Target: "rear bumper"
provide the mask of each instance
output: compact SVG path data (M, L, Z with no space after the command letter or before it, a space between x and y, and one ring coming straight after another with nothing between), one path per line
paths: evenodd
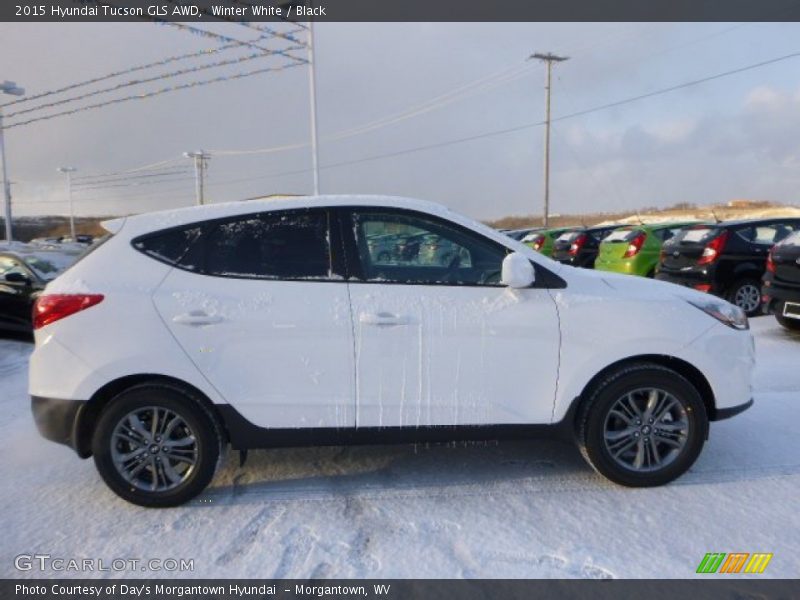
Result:
M687 287L698 290L698 286L710 286L709 292L715 294L719 294L720 290L713 280L707 272L699 272L691 271L678 273L661 270L655 275L655 279Z
M755 401L751 398L749 401L743 404L725 408L717 408L715 411L713 420L716 421L727 419L739 414L750 408Z
M31 405L33 417L40 434L47 439L70 447L83 457L83 453L78 449L78 425L82 414L86 409L87 401L66 400L32 396Z

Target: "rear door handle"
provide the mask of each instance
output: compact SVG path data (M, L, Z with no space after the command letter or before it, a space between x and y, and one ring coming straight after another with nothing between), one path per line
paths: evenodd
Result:
M368 325L385 326L391 326L406 325L410 323L410 319L408 317L385 312L378 313L361 313L359 317L360 323Z
M172 318L174 323L192 326L198 326L214 324L222 322L223 318L217 315L210 315L202 311L189 311L191 312L178 315Z

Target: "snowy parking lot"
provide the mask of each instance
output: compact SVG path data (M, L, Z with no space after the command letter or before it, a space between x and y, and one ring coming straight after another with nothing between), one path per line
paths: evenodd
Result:
M775 555L762 577L794 578L800 575L800 429L800 338L781 329L770 316L750 321L758 343L754 408L731 420L712 424L710 439L691 472L665 488L633 490L615 486L592 472L570 444L540 441L446 446L402 446L273 450L252 452L244 469L238 466L238 455L230 452L210 489L197 501L176 509L148 510L125 503L104 486L91 460L79 461L70 449L42 440L35 429L26 392L29 343L0 339L0 474L5 482L0 493L4 529L0 545L0 573L3 577L86 576L82 573L14 569L14 556L41 553L63 558L126 559L193 559L194 572L102 572L98 576L294 577L431 577L435 578L572 577L606 578L691 577L706 552L770 552Z

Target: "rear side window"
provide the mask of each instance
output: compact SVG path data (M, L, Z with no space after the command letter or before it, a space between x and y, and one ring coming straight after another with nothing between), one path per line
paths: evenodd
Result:
M792 224L774 223L760 225L756 224L739 229L735 232L742 238L749 242L762 245L772 245L781 241L791 234L795 228Z
M236 220L212 224L204 235L205 273L210 275L246 278L303 279L329 278L331 274L328 215L326 211L306 211L291 213L267 213L247 216Z
M173 265L178 265L193 271L193 266L180 264L182 260L192 245L199 237L201 233L200 226L195 225L188 227L168 230L136 239L133 243L134 247L144 253L160 261Z

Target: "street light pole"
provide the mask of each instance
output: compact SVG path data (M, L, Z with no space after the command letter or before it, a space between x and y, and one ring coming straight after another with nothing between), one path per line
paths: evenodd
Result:
M57 171L66 175L66 189L68 201L70 220L70 233L72 241L76 242L76 234L74 216L73 202L71 188L71 174L78 170L74 167L59 167Z
M543 226L547 228L549 219L549 192L550 170L550 138L551 116L551 90L552 68L554 62L562 62L568 60L568 57L557 56L551 53L544 54L540 53L535 53L528 58L541 60L546 63L545 109L544 157L544 205Z
M314 195L320 195L319 175L318 139L317 124L316 76L314 53L314 24L313 19L309 16L308 27L307 58L309 65L309 86L310 108L311 141L312 157L313 179L313 189Z
M195 174L196 201L197 205L202 205L205 203L204 196L204 185L206 165L207 161L211 158L210 154L202 150L197 150L199 151L184 152L184 156L194 160Z
M13 239L12 226L11 193L10 184L8 177L4 138L4 130L2 109L0 106L0 161L2 168L5 223L5 237L7 245L11 245ZM16 96L20 96L24 95L24 89L17 86L14 82L6 81L0 83L0 92Z

